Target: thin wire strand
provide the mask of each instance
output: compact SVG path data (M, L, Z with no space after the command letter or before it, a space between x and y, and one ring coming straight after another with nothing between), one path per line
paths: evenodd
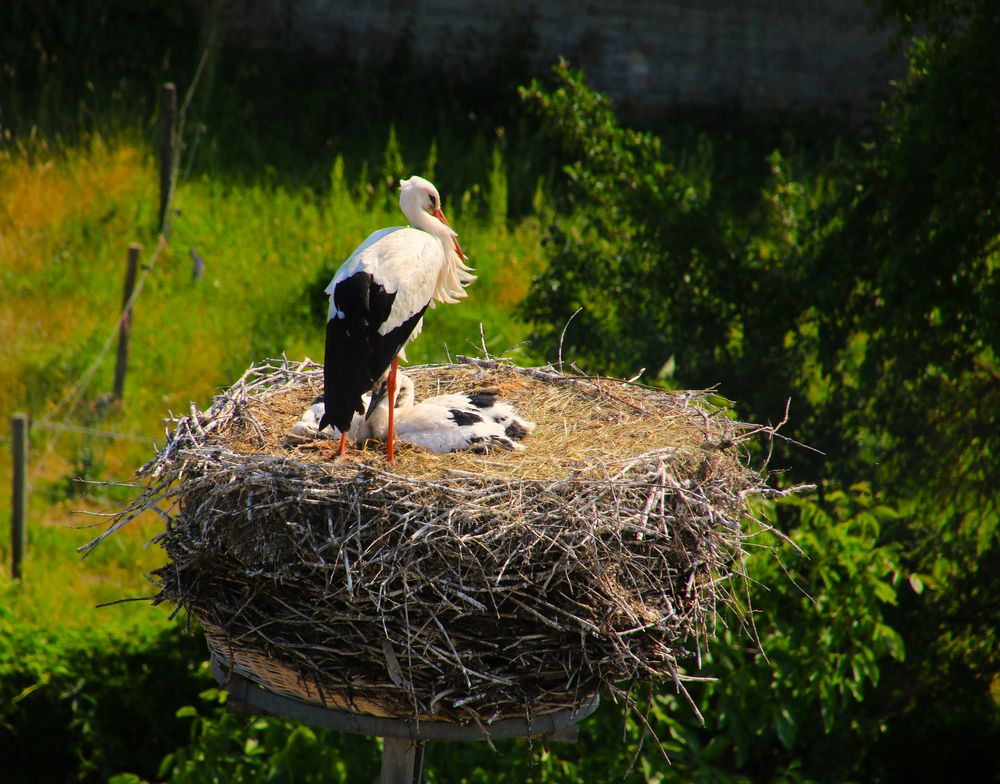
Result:
M32 428L41 429L56 432L65 432L83 434L112 439L129 440L146 444L152 443L154 439L133 434L102 430L83 426L61 423L40 421L32 423Z

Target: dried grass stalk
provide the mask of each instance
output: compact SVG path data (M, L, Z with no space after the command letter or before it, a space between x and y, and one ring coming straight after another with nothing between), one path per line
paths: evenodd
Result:
M624 682L673 681L683 692L682 662L711 635L719 604L735 600L731 577L739 571L753 499L777 494L749 464L745 441L764 429L735 422L702 391L668 392L621 381L516 367L505 362L460 358L459 364L411 368L418 396L493 387L538 426L523 452L432 454L402 444L394 468L385 463L383 445L371 446L354 459L330 462L286 442L285 435L322 386L322 366L272 359L251 368L206 411L177 418L163 450L138 473L144 492L93 544L148 508L161 510L167 529L157 537L170 561L155 573L160 601L187 608L202 621L213 649L244 673L279 691L328 704L388 715L487 723L500 717L533 715L576 705L583 695Z

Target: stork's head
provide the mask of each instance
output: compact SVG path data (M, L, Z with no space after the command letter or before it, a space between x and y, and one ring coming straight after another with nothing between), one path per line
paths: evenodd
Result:
M437 217L441 206L440 196L435 186L424 178L415 175L408 179L400 180L400 206L403 212L409 217L412 210L419 210Z
M456 233L451 228L441 209L441 199L437 189L430 181L415 175L400 181L400 208L413 226L452 242L455 250L461 260L468 260L458 243Z
M412 407L415 399L415 388L413 380L399 369L397 373L397 387L394 407L398 409ZM369 419L381 409L387 424L388 408L388 394L387 381L383 378L373 390L366 409L365 420Z
M385 379L372 392L364 418L360 420L355 437L356 442L360 447L367 439L373 439L385 441L388 434L388 392ZM415 398L414 382L400 370L397 374L397 388L394 407L398 419L400 412L413 407Z

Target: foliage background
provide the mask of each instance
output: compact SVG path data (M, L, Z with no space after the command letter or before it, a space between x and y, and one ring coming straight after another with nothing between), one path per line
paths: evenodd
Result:
M0 746L12 781L371 781L378 770L378 744L268 719L230 717L206 669L196 628L145 604L95 605L151 591L141 578L163 558L149 540L159 521L139 521L81 564L72 550L91 536L77 510L103 510L121 503L127 491L77 481L122 478L147 458L165 410L206 403L212 394L263 355L322 355L323 287L339 262L372 228L397 221L391 183L414 170L436 180L481 276L468 303L435 311L410 358L436 361L478 342L480 321L491 351L533 363L552 358L565 329L563 355L593 371L633 374L673 387L718 385L744 418L777 422L791 398L789 436L822 452L782 443L771 462L779 482L817 481L817 493L770 510L793 543L748 558L759 649L731 618L698 673L719 678L697 690L705 727L669 689L652 690L641 701L672 765L619 705L605 704L572 746L432 744L425 764L427 781L944 781L965 773L1000 781L1000 550L997 543L1000 411L998 227L1000 12L992 2L885 1L878 5L882 23L895 26L910 69L879 113L863 126L825 117L704 112L650 118L634 129L567 64L534 81L517 55L520 29L483 72L441 74L413 61L406 46L364 72L351 63L247 53L211 35L211 4L86 0L72 4L15 0L0 8L0 192L0 415L29 410L34 418L30 557L22 583L0 575ZM187 116L170 243L156 257L157 84L171 78L185 95L204 50L209 55ZM125 406L108 405L112 361L97 361L120 306L124 246L143 241L150 274L137 307ZM91 429L85 434L52 430L63 421ZM192 275L193 253L206 264L200 280ZM10 470L4 442L0 473Z

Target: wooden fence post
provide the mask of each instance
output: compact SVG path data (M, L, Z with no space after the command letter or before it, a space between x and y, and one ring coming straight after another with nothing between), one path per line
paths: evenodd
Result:
M128 246L127 261L127 267L123 292L123 313L120 326L118 347L114 377L113 400L118 402L122 401L124 383L128 360L131 329L132 311L131 299L133 294L137 272L138 261L142 246L137 243L132 243Z
M12 577L17 580L22 578L22 563L27 547L27 470L29 418L26 413L13 414L11 421L12 436L13 470L12 518Z
M166 222L167 216L172 198L174 163L176 140L176 126L177 102L176 87L174 83L169 82L162 85L161 93L161 131L160 170L160 207L159 216L161 230L166 234L170 232Z

